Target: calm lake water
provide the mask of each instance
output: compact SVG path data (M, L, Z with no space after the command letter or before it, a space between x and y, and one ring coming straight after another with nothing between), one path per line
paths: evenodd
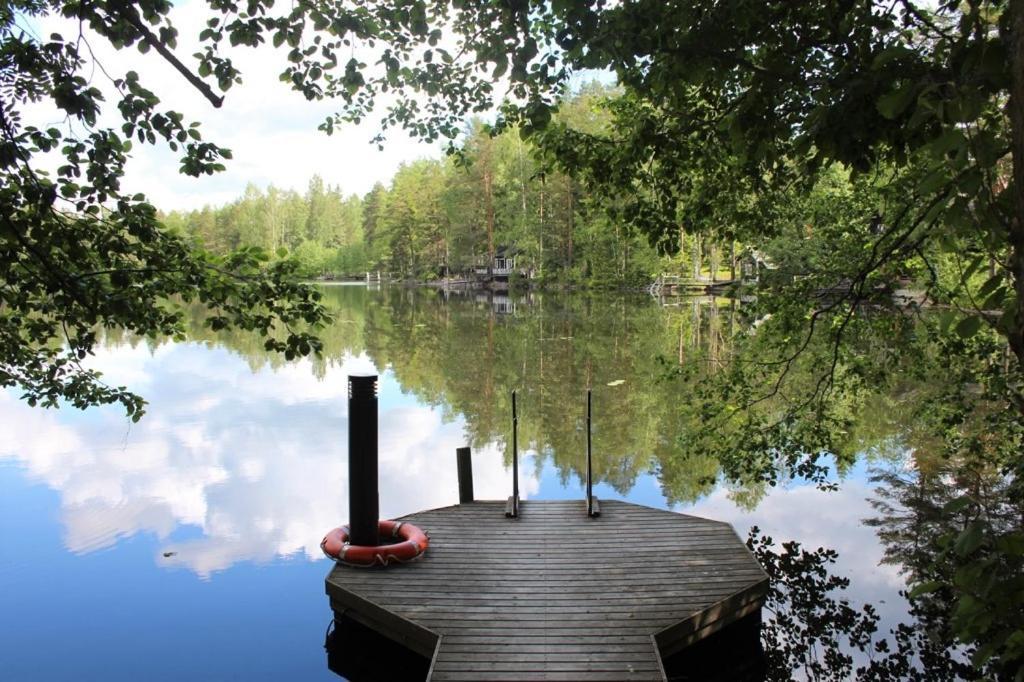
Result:
M317 546L324 532L347 520L346 375L370 370L380 373L380 504L387 517L457 503L455 448L472 444L476 494L479 499L506 498L511 488L508 447L511 389L520 390L521 495L527 499L583 498L585 389L594 389L596 495L730 521L742 536L755 524L773 538L838 550L836 572L850 578L850 601L875 603L883 617L882 632L906 613L897 567L880 564L883 552L875 533L861 521L874 515L868 456L842 475L833 493L799 481L772 488L739 488L724 482L714 461L679 460L675 448L686 433L672 407L682 385L663 378L669 367L699 362L712 368L730 353L729 337L750 325L741 306L727 300L693 299L662 307L652 298L544 294L490 299L483 295L444 296L432 290L325 288L336 322L326 333L324 358L290 363L264 353L259 338L206 332L197 324L192 342L155 344L111 337L92 363L113 384L126 384L149 400L148 412L140 423L131 425L117 408L41 410L19 403L16 391L0 392L0 673L2 679L339 679L327 669L323 636L332 616L322 582L330 567Z

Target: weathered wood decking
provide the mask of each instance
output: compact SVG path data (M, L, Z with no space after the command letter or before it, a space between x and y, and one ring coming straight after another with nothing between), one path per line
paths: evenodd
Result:
M418 513L405 517L428 532L432 542L426 555L416 562L382 570L335 566L325 586L334 609L431 658L430 680L665 680L660 659L761 608L767 586L766 575L728 524L616 501L602 501L600 518L588 518L582 501L522 501L518 520L504 518L505 502L471 502Z

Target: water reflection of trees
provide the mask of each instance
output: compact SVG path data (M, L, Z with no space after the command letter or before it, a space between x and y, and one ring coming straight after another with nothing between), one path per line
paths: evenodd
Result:
M552 465L564 482L585 476L584 396L588 387L594 390L594 478L625 494L642 473L655 472L669 503L690 503L712 491L725 472L737 501L753 506L786 465L784 454L746 436L781 415L790 397L781 395L760 404L742 423L734 421L738 411L723 413L722 407L742 400L752 381L746 364L735 361L740 352L756 357L762 334L752 333L750 311L733 299L706 297L679 299L669 306L645 296L458 293L397 287L373 293L362 287L325 287L324 299L334 315L334 323L320 332L325 351L314 362L314 373L324 377L327 368L347 355L366 353L379 369L391 369L402 388L451 417L463 416L470 446L509 442L511 390L520 391L520 447L537 452L536 466ZM237 331L215 332L205 327L201 309L190 310L192 341L228 347L245 357L253 370L281 367L281 355L266 352L258 336ZM807 442L807 428L829 431L829 453L853 452L832 436L850 432L852 406L838 399L832 406L838 417L824 424L784 424L789 440ZM884 436L861 429L848 438L860 448ZM794 473L815 473L815 468L793 468ZM792 372L799 385L801 372Z
M402 387L449 418L464 417L469 444L508 443L511 390L520 391L520 445L538 452L537 466L551 465L566 482L585 472L584 394L594 389L594 466L596 478L625 494L643 472L655 472L669 503L695 501L725 478L737 502L754 506L769 485L786 476L801 475L826 481L822 460L843 470L858 456L903 464L909 450L917 454L909 466L880 469L876 525L892 562L902 565L915 591L910 601L911 622L893 629L880 645L873 611L834 610L836 630L816 648L794 652L833 661L833 679L857 672L838 652L861 648L874 652L860 673L872 679L971 679L962 656L975 656L991 677L1000 673L991 661L1016 661L1024 657L1024 638L1018 637L1024 548L1015 448L1021 439L1011 418L992 395L1005 375L997 347L947 348L930 333L928 320L868 310L851 325L826 399L795 411L805 395L820 393L822 370L836 361L831 343L814 341L789 368L786 385L772 391L773 364L796 339L782 318L755 318L757 308L722 298L685 299L667 307L648 297L526 294L507 298L395 288L373 293L359 287L331 287L323 292L336 321L321 333L325 352L313 365L318 376L346 356L365 353L380 370L389 369ZM267 353L257 335L209 331L199 312L192 311L192 341L227 347L246 357L253 370L283 365L280 355ZM826 604L838 584L821 579L804 580L805 600L782 609ZM820 576L824 554L817 559L783 563L796 576ZM777 660L774 670L807 664L805 659ZM821 615L808 610L813 627L803 630L814 639Z
M520 391L520 445L538 452L538 466L549 461L564 481L585 474L584 396L588 387L594 390L594 468L596 478L625 493L642 472L661 470L671 499L692 500L710 490L718 474L713 461L705 458L686 463L675 457L689 425L678 413L678 381L664 379L666 363L688 363L703 373L716 371L729 344L721 321L739 317L735 305L724 299L694 300L679 308L661 308L648 298L530 295L519 300L512 315L497 313L495 302L470 295L458 301L394 290L382 305L372 306L367 319L367 351L377 365L391 367L399 381L419 399L465 416L471 446L508 439L511 390Z
M1023 642L1013 634L1021 621L1020 595L1024 590L1024 508L1015 477L979 457L968 455L921 462L916 466L894 466L874 471L872 480L878 484L872 504L879 515L865 522L875 527L885 547L885 562L897 565L915 587L912 593L913 611L929 641L954 648L958 633L965 642L956 661L974 660L979 670L973 673L968 666L951 664L951 671L965 677L1012 679L1017 671L1000 662L1019 660ZM923 654L922 661L944 661L944 647Z
M967 664L967 653L955 645L939 614L925 607L919 599L911 598L906 620L883 632L880 628L880 617L872 604L854 605L844 596L851 580L834 573L832 567L838 557L834 551L823 548L808 550L793 542L777 543L754 527L747 543L770 577L770 586L765 605L767 616L761 634L767 665L767 679L780 682L796 679L840 681L853 679L877 682L977 680L992 678L991 671L978 671Z

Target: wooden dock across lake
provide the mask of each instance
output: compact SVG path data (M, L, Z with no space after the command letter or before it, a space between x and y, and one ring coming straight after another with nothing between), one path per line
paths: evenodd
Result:
M768 578L729 524L618 501L601 500L601 517L588 518L583 501L521 501L519 518L505 518L505 501L477 501L405 516L430 535L430 550L415 562L381 569L335 565L325 585L334 613L354 619L432 660L428 680L476 681L565 680L666 680L661 660L762 607Z

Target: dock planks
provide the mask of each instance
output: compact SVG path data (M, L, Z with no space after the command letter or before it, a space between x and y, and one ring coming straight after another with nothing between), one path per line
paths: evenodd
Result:
M589 518L580 501L522 501L519 519L504 518L504 501L479 501L412 514L404 518L429 532L431 544L426 554L414 563L382 569L335 566L325 584L333 608L432 659L428 679L440 681L565 680L665 680L661 659L760 609L767 589L767 576L728 524L617 501L602 501L600 518Z

